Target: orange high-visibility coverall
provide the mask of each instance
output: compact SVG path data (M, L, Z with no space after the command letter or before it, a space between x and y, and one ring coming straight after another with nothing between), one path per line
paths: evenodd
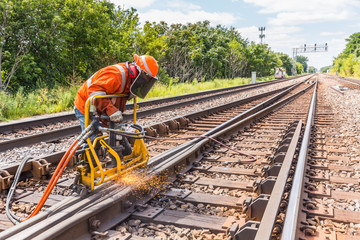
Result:
M130 88L132 80L129 76L128 70L125 65L125 63L119 63L114 65L103 68L98 71L85 82L80 88L77 93L75 101L75 107L83 114L85 114L85 104L88 98L93 96L100 95L125 94L130 92ZM128 98L123 97L119 98L107 99L107 98L95 100L95 106L98 114L100 115L105 114L109 116L119 110L123 112L125 109L126 102Z

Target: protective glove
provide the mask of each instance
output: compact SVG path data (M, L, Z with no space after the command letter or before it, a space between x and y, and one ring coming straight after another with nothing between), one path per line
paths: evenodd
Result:
M117 111L111 115L110 116L110 121L119 123L123 121L123 117L121 111Z

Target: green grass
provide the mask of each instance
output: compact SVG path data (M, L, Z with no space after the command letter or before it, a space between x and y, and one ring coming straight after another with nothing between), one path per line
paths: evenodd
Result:
M216 79L212 81L202 82L193 81L193 83L184 83L164 85L165 84L158 83L153 87L144 100L150 100L160 98L169 97L187 94L203 91L214 89L224 88L242 85L247 84L252 80L249 78L236 78L234 79ZM257 78L257 82L261 82L275 79L272 77L263 77Z
M31 116L72 110L74 105L74 101L78 88L81 86L77 84L70 87L56 87L52 89L39 89L35 91L27 93L21 89L15 94L9 94L4 92L0 92L0 121L6 121ZM142 101L187 94L214 89L231 87L246 84L250 82L250 78L236 78L234 79L216 79L212 81L202 82L193 81L192 83L183 83L166 85L158 83L154 86L145 99L139 99ZM257 78L257 81L265 81L272 80L274 77L265 77L261 78Z
M19 118L42 114L51 113L61 112L62 111L71 110L73 107L74 100L79 86L73 86L71 87L57 87L53 89L47 89L43 88L32 92L26 93L21 89L15 94L9 94L4 92L0 92L0 121L6 121Z

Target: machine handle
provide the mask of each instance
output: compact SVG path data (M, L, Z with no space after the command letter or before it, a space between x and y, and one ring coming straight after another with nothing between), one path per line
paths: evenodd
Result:
M107 121L110 121L110 117L106 115L101 115L100 118Z

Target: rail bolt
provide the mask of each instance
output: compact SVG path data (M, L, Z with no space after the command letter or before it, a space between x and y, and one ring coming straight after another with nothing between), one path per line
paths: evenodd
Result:
M291 183L286 183L285 186L285 191L290 191L292 187Z
M288 205L288 202L286 200L282 200L279 207L280 207L280 211L283 212L285 211Z
M312 184L307 184L309 185L305 185L305 188L310 191L315 191L317 189L316 185Z
M93 219L89 219L89 225L90 229L94 231L95 230L99 229L101 224L101 221L97 219L91 218Z
M283 229L281 225L282 224L276 223L273 229L273 233L274 235L278 235L282 233L282 229Z
M307 236L316 236L316 228L312 226L306 226L303 230L304 234Z
M305 209L311 210L316 209L316 203L312 202L309 201L309 202L304 203L304 206L307 208Z
M317 175L315 171L311 170L308 170L307 173L309 176L316 176Z

